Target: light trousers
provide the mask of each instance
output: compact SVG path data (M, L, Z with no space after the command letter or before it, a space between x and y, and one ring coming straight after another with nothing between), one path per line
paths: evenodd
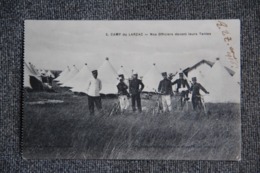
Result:
M128 108L129 104L129 103L128 99L126 95L121 95L117 98L119 98L120 106L121 111L126 110Z
M161 96L162 100L163 110L165 113L167 110L170 111L172 110L171 97L170 95L163 95Z

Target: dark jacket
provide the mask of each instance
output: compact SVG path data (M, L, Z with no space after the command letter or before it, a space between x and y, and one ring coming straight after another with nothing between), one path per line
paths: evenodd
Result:
M128 88L128 87L124 82L120 82L117 86L119 96L120 95L128 95L129 94L127 90Z
M144 85L141 80L137 79L134 79L130 81L130 93L134 95L137 94L139 94L141 90L142 91L144 89ZM141 89L140 87L141 85Z
M206 93L208 93L208 92L200 83L196 83L192 85L191 88L192 93L192 97L196 97L200 96L200 90L201 90Z
M172 85L178 84L177 85L177 91L178 93L179 88L183 88L187 87L189 91L190 89L190 87L186 79L179 79L175 80L173 83L172 81Z
M168 95L172 94L172 85L170 80L168 79L164 79L160 81L158 88L158 92L164 95Z

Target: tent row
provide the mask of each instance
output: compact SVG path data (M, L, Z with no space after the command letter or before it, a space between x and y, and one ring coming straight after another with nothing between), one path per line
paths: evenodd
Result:
M42 81L39 75L32 64L30 64L28 65L25 61L24 63L24 87L27 88L39 90L41 89L41 85Z
M60 86L63 87L70 87L70 90L74 92L80 92L88 94L87 93L87 88L88 80L92 78L92 74L90 68L89 70L88 64L85 64L79 71L75 65L72 68L68 67L60 74L58 78L55 79ZM116 84L118 83L118 74L123 74L126 76L130 76L124 72L123 66L119 69L118 73L115 69L110 62L108 58L106 58L106 59L102 65L98 68L98 77L102 82L102 88L101 93L104 94L116 94L117 92Z
M44 88L48 88L48 90L51 86L46 83L46 79L47 77L54 78L54 77L53 73L49 70L37 70L37 68L32 63L26 64L28 63L24 62L24 88L27 88L35 90L44 90Z
M198 82L202 84L210 93L210 95L205 96L205 102L240 102L240 97L239 72L237 72L232 76L226 68L218 58L215 63L202 63L195 67L190 69L187 73L184 73L186 78L191 85L191 77L197 77ZM75 65L71 68L67 67L60 75L57 79L58 83L63 87L70 87L70 90L74 92L81 92L86 93L87 85L89 80L92 76L91 72L86 63L79 71ZM108 58L102 64L98 69L98 77L102 82L102 89L100 93L105 94L116 94L117 90L116 86L118 82L118 74L124 74L126 78L130 79L131 75L128 74L122 66L117 72L110 62ZM146 92L157 92L158 84L162 80L161 71L157 68L156 64L152 64L151 68L147 72L142 78L145 87L143 91ZM172 81L176 80L179 75L175 75ZM185 72L181 68L178 72Z

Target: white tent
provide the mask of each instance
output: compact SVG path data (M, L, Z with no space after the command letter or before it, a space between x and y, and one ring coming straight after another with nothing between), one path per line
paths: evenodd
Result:
M29 67L33 73L34 74L37 76L41 76L41 75L33 64L29 62Z
M127 72L123 66L121 66L118 71L117 73L118 75L123 74L125 78L125 83L128 87L129 85L129 80L133 79L132 78L131 76L133 76L128 73ZM119 80L118 81L119 83Z
M202 84L203 86L207 84L207 75L210 73L206 73L202 71L195 69L194 71L193 69L192 75L189 75L189 77L187 79L190 85L192 84L192 78L195 77L196 77L198 83Z
M128 74L123 66L121 66L118 71L117 73L118 75L123 74L125 78L125 79L129 79L131 76L130 77L129 72Z
M34 76L33 72L32 72L26 63L25 61L24 63L24 83L23 83L25 88L26 87L33 89L32 88L30 82L30 76Z
M188 78L189 82L191 82L193 77L196 77L198 82L202 84L202 85L207 83L206 78L207 74L208 75L212 68L207 64L204 63L202 64L196 68L192 70L188 73Z
M70 72L70 69L68 65L66 69L65 67L65 71L64 69L60 74L55 80L59 82L63 80Z
M55 77L53 73L49 70L46 72L46 76L54 78Z
M148 72L144 75L142 79L143 83L145 86L143 90L143 91L148 92L157 92L158 88L160 82L163 78L160 71L157 68L155 63L154 63Z
M26 64L28 63L24 62L24 87L27 87L32 89L31 83L30 81L30 77L34 77L40 81L42 80L31 70L31 68Z
M63 85L60 85L64 87L66 86L64 84L71 79L80 71L78 69L74 64L72 68L70 71L59 83Z
M38 73L34 72L36 71L34 70L29 66L31 65L29 65L25 62L24 61L25 64L33 75L33 76L41 82L42 82L42 80L40 76L39 77Z
M72 79L65 83L63 84L69 87L73 87L70 90L74 92L81 92L86 93L87 85L89 80L92 76L92 74L90 70L87 65L86 63L80 70Z
M105 94L116 94L118 92L117 90L118 76L116 71L110 62L108 58L106 58L106 59L100 67L99 66L98 73L98 78L101 80L102 84L102 91L101 89L100 93Z
M219 59L217 59L211 70L210 70L206 76L206 82L208 82L204 84L204 86L210 93L209 95L205 97L205 101L207 102L222 103L230 102L239 103L240 101L240 87L234 79L227 71L223 65L221 63Z

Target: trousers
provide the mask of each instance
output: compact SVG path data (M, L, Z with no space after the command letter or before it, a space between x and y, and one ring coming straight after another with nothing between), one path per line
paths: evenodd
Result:
M161 101L162 99L163 111L166 112L167 110L170 111L172 110L171 97L170 95L162 95L161 98L162 98Z
M136 94L134 94L131 96L132 104L132 108L135 113L136 110L136 102L137 104L137 105L139 112L142 112L141 102L140 93Z
M201 110L202 109L202 105L201 98L199 97L194 96L192 97L192 101L193 109L196 110Z
M94 113L94 107L96 104L97 109L100 110L102 109L101 98L100 96L96 97L88 96L88 101L89 111L92 116Z
M129 103L128 99L126 95L121 95L117 98L119 99L120 107L121 111L123 111L127 109L129 105Z

